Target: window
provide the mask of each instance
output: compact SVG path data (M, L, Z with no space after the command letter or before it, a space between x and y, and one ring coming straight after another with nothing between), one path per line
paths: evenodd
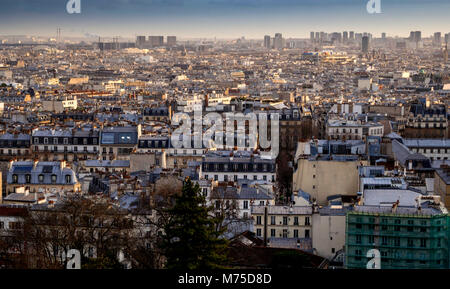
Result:
M425 238L421 238L420 241L420 247L422 248L426 248L426 239Z
M248 201L244 201L243 203L243 207L244 209L248 209Z
M56 175L52 175L51 178L51 180L52 184L56 184L57 178L57 176Z
M375 243L374 238L374 236L373 235L369 235L368 238L370 244L374 244Z
M276 230L275 229L271 229L271 237L275 237L276 235Z
M385 236L383 236L382 239L382 245L387 245L388 243L388 238Z
M356 242L357 244L361 244L361 235L356 235Z
M70 184L72 181L72 176L70 175L66 175L65 178L66 184Z
M94 256L94 248L93 247L89 247L88 252L88 256L89 258L93 258Z
M288 225L288 217L283 217L283 225Z
M261 235L261 229L257 229L256 231L256 235L259 237L261 237L262 233Z
M407 245L408 243L408 247L414 247L414 240L410 238L408 238Z
M308 226L310 225L310 221L309 217L305 217L305 225Z
M9 229L13 230L17 230L21 229L22 225L20 222L9 222Z
M305 230L305 238L310 238L310 230Z
M261 218L262 220L261 216L257 216L257 225L261 225Z
M58 144L58 139L57 138L53 138L53 144Z
M296 228L294 231L294 238L298 238L298 231Z
M276 223L276 217L275 216L271 216L271 225L275 225Z
M399 237L395 237L394 240L394 246L395 246L399 247L400 245L400 238Z
M43 183L44 179L44 175L40 174L38 177L38 181L41 183Z
M12 178L12 182L14 183L18 183L18 175L14 174L13 174Z
M26 174L25 177L26 182L27 184L31 183L31 175L30 174Z
M296 217L294 217L294 225L299 225L299 219L296 215Z

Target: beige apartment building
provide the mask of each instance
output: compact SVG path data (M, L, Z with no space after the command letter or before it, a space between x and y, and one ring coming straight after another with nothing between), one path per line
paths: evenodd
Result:
M450 209L450 168L442 168L440 169L436 169L435 172L434 185L434 189L436 194L441 196L441 199L447 209Z
M313 215L312 242L314 253L320 256L331 260L335 256L337 252L345 247L346 214L346 209L341 206L329 206L318 209Z
M254 221L254 229L257 236L263 238L265 233L264 229L267 221L267 226L266 235L267 239L274 238L296 238L300 239L305 238L310 239L312 236L312 206L267 206L267 214L265 214L265 206L252 206L251 211Z
M334 195L356 195L358 191L358 183L359 179L358 170L358 166L367 164L367 161L361 160L354 158L339 158L338 160L328 159L311 158L309 159L299 159L297 162L297 168L294 172L293 177L293 191L295 193L301 190L311 195L312 198L316 200L318 205L328 206L327 197Z

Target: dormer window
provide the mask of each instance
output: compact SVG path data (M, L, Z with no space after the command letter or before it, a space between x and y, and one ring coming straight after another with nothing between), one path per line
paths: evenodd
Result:
M12 182L14 183L18 183L18 175L14 174L13 174L12 178Z
M51 178L51 180L52 184L56 184L57 178L57 176L56 175L52 175Z
M65 178L66 184L70 184L72 181L72 176L70 175L66 175Z
M38 179L39 183L43 183L44 181L44 175L40 174L38 177Z
M30 174L26 174L25 177L26 182L27 184L31 183L31 175Z

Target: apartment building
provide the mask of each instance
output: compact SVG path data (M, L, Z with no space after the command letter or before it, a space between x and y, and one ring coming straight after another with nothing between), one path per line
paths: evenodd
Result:
M264 235L270 242L270 238L275 240L280 238L287 239L312 239L312 206L281 206L277 205L271 206L264 206L256 205L251 207L251 213L254 220L254 231L258 237L264 238Z
M210 152L202 157L201 169L199 173L199 178L209 179L223 182L232 181L236 182L240 179L249 180L262 180L270 182L276 182L276 165L275 160L266 158L259 155L244 151L237 151L233 152L225 151L218 151L216 152Z

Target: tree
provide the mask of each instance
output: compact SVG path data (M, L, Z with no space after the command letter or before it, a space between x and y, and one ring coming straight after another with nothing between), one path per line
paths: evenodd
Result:
M211 214L213 208L207 206L205 197L201 192L198 184L194 185L188 177L184 182L181 195L175 197L175 205L167 210L170 217L165 228L161 246L164 250L166 259L166 267L169 269L187 270L200 269L218 269L223 268L226 261L226 253L228 246L228 240L219 237L224 233L224 229L217 230L219 224L223 221L222 217Z
M288 164L292 159L288 153L282 151L277 159L277 184L279 192L279 201L285 203L290 196L292 192L292 180L293 170Z
M135 242L132 220L128 217L128 213L123 211L108 200L87 198L75 195L69 196L53 207L44 206L33 208L23 220L23 226L21 230L15 230L12 236L13 241L12 245L16 248L17 256L27 257L28 261L25 267L44 269L60 269L65 268L66 258L64 257L70 249L76 249L80 251L83 268L118 268L119 264L116 259L117 253L124 248L131 248ZM90 256L89 251L94 252L95 258ZM7 249L10 245L6 246L0 246Z

